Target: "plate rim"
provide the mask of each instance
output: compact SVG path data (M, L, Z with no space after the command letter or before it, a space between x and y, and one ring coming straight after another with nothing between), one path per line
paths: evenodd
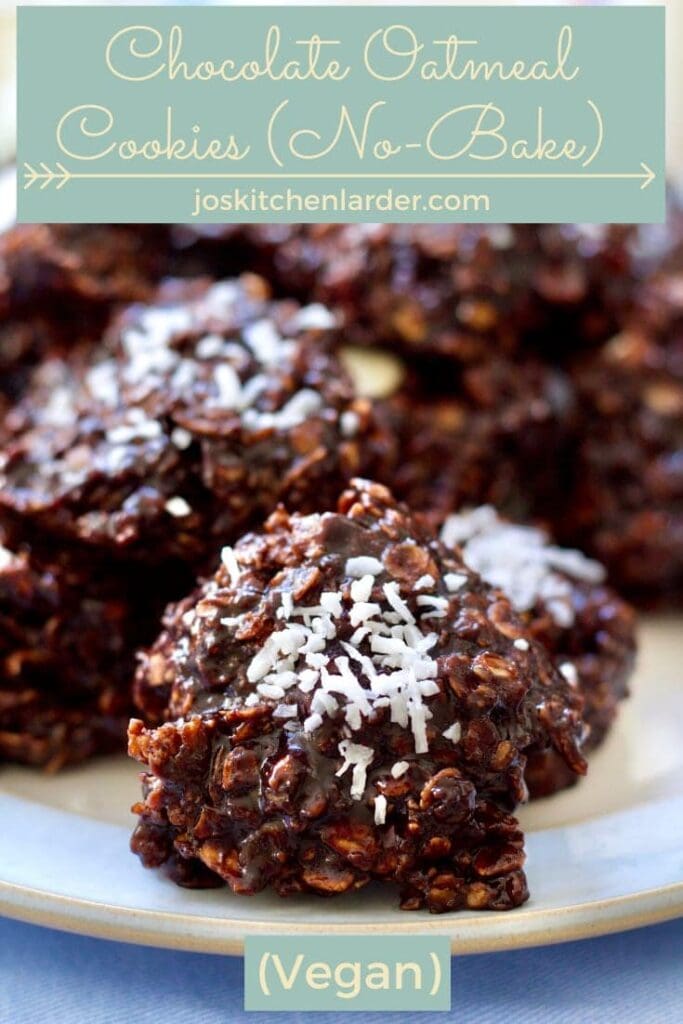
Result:
M458 955L496 952L575 941L634 929L683 917L683 881L622 895L593 900L553 909L526 907L503 913L479 914L468 922L466 913L448 917L448 924L438 915L393 924L365 922L341 923L288 922L286 930L276 921L239 919L117 906L94 900L58 894L0 880L0 914L14 920L95 938L157 948L237 956L244 956L244 938L257 935L382 934L448 934L451 952Z

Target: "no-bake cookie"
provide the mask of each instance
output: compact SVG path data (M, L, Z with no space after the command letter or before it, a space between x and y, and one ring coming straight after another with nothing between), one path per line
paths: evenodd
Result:
M527 899L522 835L511 811L525 795L524 770L527 754L555 749L573 772L583 773L581 700L515 614L508 599L470 570L456 551L448 551L379 485L356 481L333 513L303 515L277 510L264 527L223 551L220 570L194 594L167 612L164 631L142 660L135 698L148 717L162 720L155 728L133 720L129 733L129 752L145 766L144 791L132 845L147 867L163 867L181 885L228 884L236 893L253 893L269 885L283 896L307 891L332 896L378 880L399 885L404 909L510 909Z
M202 557L247 524L269 513L280 500L305 511L333 502L347 481L382 444L368 401L357 398L328 341L335 321L321 305L302 307L292 302L271 302L266 283L252 274L236 280L165 287L156 304L130 307L89 361L54 363L42 371L8 421L15 426L5 444L0 475L0 509L13 531L47 531L56 537L157 562L173 556L200 566ZM58 378L46 402L45 375L49 369Z

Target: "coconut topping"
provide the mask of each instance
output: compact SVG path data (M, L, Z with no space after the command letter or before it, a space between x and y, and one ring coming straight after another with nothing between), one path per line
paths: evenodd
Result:
M427 574L420 577L416 582L412 588L416 591L429 588L433 588L436 584L434 577L428 574Z
M175 517L180 518L190 515L192 511L191 507L185 499L181 496L173 496L165 503L165 507L169 514Z
M379 793L374 800L374 822L378 825L385 824L386 820L387 802L386 797Z
M314 303L302 308L294 317L292 323L292 327L297 330L310 329L331 329L337 325L337 319L325 306L320 303Z
M171 433L171 440L175 447L181 450L186 450L191 446L193 439L192 434L184 428L180 427L175 427Z
M493 507L487 505L446 518L441 533L441 540L449 546L460 546L467 565L482 576L488 583L503 590L517 611L530 611L537 603L543 603L554 620L560 627L567 628L573 624L575 615L572 599L572 580L596 584L604 581L605 571L601 565L576 550L560 548L551 544L546 533L537 528L509 523L499 517Z
M146 417L142 411L137 409L130 409L126 415L126 422L109 429L106 434L107 443L114 445L125 445L138 440L150 440L160 437L162 433L161 425L155 420Z
M221 553L221 561L228 571L230 576L231 582L233 586L237 584L241 575L241 571L234 549L229 546L223 546Z
M0 544L0 570L5 570L15 561L17 556L11 551Z
M560 672L570 685L574 687L578 686L579 678L577 668L572 662L564 662L559 667Z
M280 701L295 686L305 693L312 693L310 711L304 722L304 731L310 734L322 726L326 718L341 712L352 735L380 708L388 708L391 722L411 731L415 753L420 754L428 751L427 724L432 715L424 700L439 693L437 662L431 653L438 641L437 633L422 633L395 580L378 584L373 574L383 568L380 560L370 557L357 557L346 560L347 581L338 592L324 591L313 605L296 605L288 591L283 591L277 616L286 626L273 632L254 656L247 669L247 679L256 686L250 703L255 704L259 697ZM364 792L366 770L372 759L372 750L345 739L339 743L339 752L344 759L340 775L353 765L352 797L359 800ZM329 643L337 638L338 623L346 611L355 631L350 641L338 641L345 654L330 657L325 653ZM420 595L416 600L428 609L421 617L442 617L449 601L436 595ZM234 582L239 571L234 551L224 547L222 558ZM235 625L240 619L222 619L225 625Z
M46 423L55 426L67 426L73 422L76 413L71 391L67 386L61 386L55 388L41 410L41 419Z
M345 571L348 576L359 578L368 575L375 576L383 571L383 563L376 558L365 556L361 556L347 559L345 567Z
M346 438L351 438L356 436L360 428L361 424L360 418L356 412L352 410L348 410L343 412L340 418L340 425L342 436Z
M362 798L366 783L367 770L374 756L374 749L360 744L355 744L348 740L342 740L339 745L339 750L344 760L336 774L341 777L348 769L352 767L351 796L358 801Z
M456 592L463 587L468 578L464 574L458 573L449 573L444 576L444 581L449 592Z
M108 359L96 364L87 371L85 377L86 386L92 395L97 401L110 408L115 408L119 403L120 398L116 362L112 359Z
M296 352L296 342L284 336L273 319L258 314L268 311L268 302L250 299L248 309L253 319L240 329L234 327L235 337L226 338L215 332L215 320L242 324L244 317L245 294L238 282L222 282L213 286L199 299L192 302L143 309L133 324L123 329L121 337L125 361L122 372L123 381L134 389L134 395L141 399L163 386L179 399L191 399L198 384L206 391L205 408L236 412L245 428L256 431L292 429L320 411L323 403L318 391L305 387L289 396L280 409L260 408L258 402L271 385L269 374L286 372ZM317 305L301 309L289 323L292 330L327 329L334 326L334 317L323 307ZM115 383L107 375L108 371L98 368L99 377L89 382L99 389L108 404L115 398ZM345 437L355 436L360 425L355 413L349 412L339 429ZM175 443L182 449L190 443L182 432ZM183 355L183 339L191 342L190 357Z
M462 735L462 728L459 722L456 722L443 732L444 737L450 740L453 744L457 744L460 740Z

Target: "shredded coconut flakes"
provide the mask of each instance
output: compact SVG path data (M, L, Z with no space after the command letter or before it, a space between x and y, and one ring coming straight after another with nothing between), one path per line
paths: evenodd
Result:
M353 602L367 603L372 593L375 580L374 576L367 574L359 579L355 579L350 588L351 597Z
M466 564L481 575L486 582L503 590L517 611L529 611L540 601L560 627L567 628L573 624L575 615L572 600L572 586L570 580L598 583L604 579L605 572L600 563L586 557L577 550L561 548L551 544L546 533L534 527L516 525L500 519L492 506L485 505L447 518L441 532L441 540L448 545L461 547Z
M118 425L109 429L106 434L107 442L113 445L125 445L137 440L155 439L161 436L162 432L161 425L155 420L140 416L132 415L140 410L131 409L127 415L128 423Z
M296 330L319 329L323 330L335 327L337 323L335 316L323 305L319 303L313 303L304 307L295 315L291 324L292 329Z
M373 749L354 742L352 737L377 708L387 708L390 720L412 733L415 753L428 751L427 726L432 714L424 699L439 693L437 660L429 653L439 641L436 633L423 634L394 580L382 586L384 601L368 602L381 563L375 558L362 557L346 561L346 575L355 578L347 592L322 591L317 604L295 605L290 592L282 591L277 617L285 623L268 637L247 668L247 677L260 697L280 701L292 687L311 695L309 712L302 725L306 734L316 731L328 717L342 715L349 735L338 744L343 763L337 774L341 775L352 767L351 796L360 800L365 789L367 770L374 757ZM337 638L337 623L346 613L354 630L350 642L339 640L343 653L331 658L325 653L329 641ZM422 594L431 610L428 615L441 614L448 599ZM232 549L224 549L222 559L232 575L240 572ZM401 769L408 762L397 762L393 769Z
M179 496L173 496L166 501L165 506L166 511L172 516L178 518L182 518L190 515L192 511L191 507L183 497Z
M565 662L559 666L559 670L568 683L572 686L578 686L578 672L575 665L570 662Z
M199 379L204 380L209 372L213 391L206 401L208 405L236 412L247 429L257 431L295 428L322 409L322 396L312 388L303 388L289 396L282 408L265 410L256 408L255 402L269 386L268 372L278 369L291 360L297 343L281 335L275 323L266 316L245 325L238 340L207 332L194 346L194 359L184 357L172 344L177 337L200 329L206 319L230 319L240 293L238 285L229 281L213 285L197 302L146 309L136 322L123 331L122 342L126 358L123 374L125 380L149 392L168 381L172 390L181 395L191 390ZM328 327L334 325L334 316L320 304L301 309L291 324L297 330L313 327ZM116 404L115 382L108 379L106 366L95 370L90 383L108 404ZM341 415L340 429L345 436L353 436L359 428L358 416L350 411ZM181 449L191 444L191 435L174 432L173 442ZM243 381L244 367L254 358L264 372L254 372ZM211 359L220 360L213 368L200 365ZM136 434L126 438L125 442L144 435Z
M183 427L175 427L171 433L171 440L175 447L181 450L186 450L192 443L193 438L191 433Z
M293 704L281 704L275 707L273 714L275 718L289 719L297 717L297 706Z
M464 586L467 581L467 576L460 573L449 573L444 576L444 581L449 592L456 592Z
M13 552L1 545L0 546L0 570L7 569L15 561L16 557Z
M435 586L436 582L433 576L427 574L420 577L415 583L413 589L415 591L432 588Z
M456 722L443 732L443 736L454 744L456 744L460 741L462 734L462 728L460 722Z
M361 578L367 575L376 576L383 572L383 563L376 558L367 556L360 556L347 559L345 566L345 572L347 576L354 578Z
M346 438L351 438L356 436L360 428L360 419L357 413L352 410L347 410L342 413L340 417L340 428L342 436Z
M342 740L339 744L339 751L343 758L343 763L335 775L340 776L352 767L351 796L358 801L362 798L366 786L367 770L374 756L374 749L360 744L355 744L349 740Z
M224 546L221 552L221 562L228 571L233 586L237 584L241 576L241 570L235 553L233 548L229 546Z

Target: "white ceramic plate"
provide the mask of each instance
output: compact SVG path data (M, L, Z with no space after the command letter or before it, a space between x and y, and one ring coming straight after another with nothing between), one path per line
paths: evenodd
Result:
M113 939L192 950L239 953L245 936L257 933L447 933L456 952L473 952L561 941L633 927L683 914L683 617L665 617L645 621L641 628L641 649L634 691L606 745L592 759L589 778L570 791L523 809L522 818L528 833L528 873L532 898L524 907L506 914L466 912L439 916L398 911L394 894L377 887L334 902L317 898L286 900L264 894L254 898L235 898L226 889L201 892L180 889L153 872L144 870L127 849L132 819L127 809L138 793L135 766L122 758L102 761L52 777L17 768L0 771L0 912L16 918Z

